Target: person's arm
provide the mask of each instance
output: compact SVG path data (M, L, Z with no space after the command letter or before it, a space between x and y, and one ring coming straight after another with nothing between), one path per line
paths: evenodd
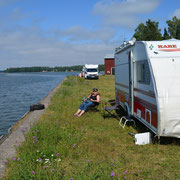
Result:
M90 99L91 94L86 98L84 100L85 103L88 99Z
M96 102L100 103L100 95L97 95L97 99Z
M86 98L90 98L91 94L90 95Z

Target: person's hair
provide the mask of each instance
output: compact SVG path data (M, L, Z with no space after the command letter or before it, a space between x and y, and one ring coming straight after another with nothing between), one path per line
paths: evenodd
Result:
M98 93L98 88L93 88L93 92L97 92L97 95L100 95L99 91ZM93 93L92 92L92 94L93 94Z
M97 88L93 88L93 92L95 91L99 91L98 90Z

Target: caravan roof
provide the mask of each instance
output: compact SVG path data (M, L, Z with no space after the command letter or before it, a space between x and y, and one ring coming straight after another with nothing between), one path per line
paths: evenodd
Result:
M98 65L96 64L85 64L85 68L90 68L88 69L93 68L98 68Z

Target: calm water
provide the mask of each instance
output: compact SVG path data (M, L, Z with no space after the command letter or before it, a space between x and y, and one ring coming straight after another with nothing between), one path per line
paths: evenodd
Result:
M0 135L8 134L7 133L9 128L15 123L29 110L29 106L33 104L37 103L45 96L54 88L68 75L75 75L78 73L64 73L59 72L55 73L9 73L11 74L4 73L0 73Z

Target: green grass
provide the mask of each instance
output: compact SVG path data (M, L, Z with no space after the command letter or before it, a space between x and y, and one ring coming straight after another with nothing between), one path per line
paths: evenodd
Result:
M101 179L99 180L118 179L163 179L180 179L180 146L173 144L166 145L152 144L141 146L135 145L132 137L127 133L137 131L131 127L126 127L123 129L118 123L120 122L115 118L111 117L103 119L101 111L95 111L91 110L79 118L73 116L80 104L82 97L87 97L93 88L96 87L99 89L102 99L114 99L115 95L114 88L114 76L100 76L100 80L86 80L75 77L68 77L61 87L53 97L50 105L34 127L30 131L26 136L26 140L17 150L16 158L20 158L20 160L8 160L6 175L4 179L59 179L68 180L72 178L76 180Z

